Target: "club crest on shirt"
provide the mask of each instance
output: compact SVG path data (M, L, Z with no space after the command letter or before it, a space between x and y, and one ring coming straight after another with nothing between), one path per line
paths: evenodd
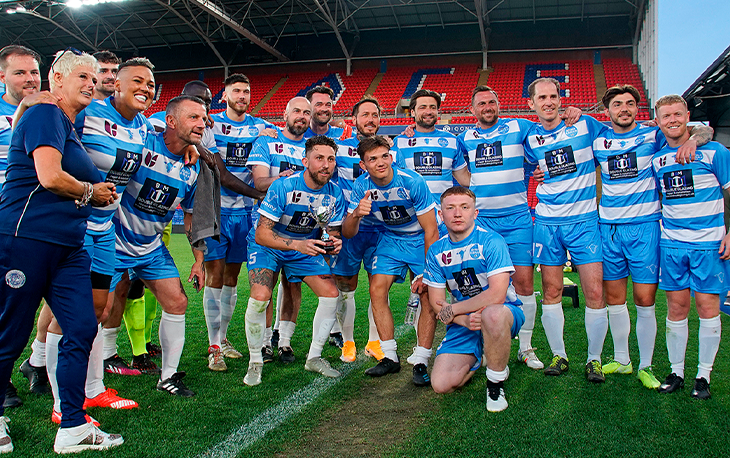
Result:
M254 137L258 136L259 135L259 131L258 127L254 126L250 126L248 129L248 132L249 136Z
M604 149L610 149L612 144L612 140L604 139Z
M446 148L448 145L448 141L444 138L439 138L438 142L441 147Z
M18 289L22 287L26 282L26 278L25 274L21 271L16 269L14 269L7 272L5 278L6 284L10 287L14 289Z
M472 246L470 249L470 255L472 259L479 259L481 252L480 254L479 246L477 245L472 245Z
M510 128L508 124L503 124L498 127L498 133L501 134L505 134L509 133L510 129Z
M223 124L221 126L221 132L225 135L226 135L230 134L232 126L231 125Z
M442 253L442 263L447 265L451 263L452 261L452 256L451 252L444 252L446 253Z
M578 129L574 126L569 126L571 127L567 127L565 130L566 135L571 138L575 137L578 133Z
M116 123L110 123L109 121L105 120L105 131L110 135L114 137L116 137L118 127Z
M545 140L543 136L542 135L538 135L536 136L536 140L538 144L539 145L543 145L545 142Z

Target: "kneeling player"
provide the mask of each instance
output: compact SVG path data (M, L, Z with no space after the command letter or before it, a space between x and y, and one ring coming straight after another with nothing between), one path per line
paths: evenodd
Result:
M448 230L448 235L441 238L431 246L427 254L424 281L429 287L430 304L438 313L438 318L447 325L447 334L438 349L431 376L432 386L437 393L447 393L463 386L480 366L483 352L487 360L487 410L497 412L507 408L503 385L509 373L507 365L512 340L526 319L509 278L514 271L505 240L495 232L475 226L475 220L478 212L475 208L476 198L471 190L461 187L452 187L442 194L440 215ZM452 304L445 303L446 286L457 301Z
M263 361L262 348L264 344L263 333L266 326L266 308L271 298L275 275L281 268L290 282L304 281L320 299L313 321L313 334L305 369L330 377L337 377L341 374L330 367L329 362L320 357L336 317L336 306L339 293L329 267L322 255L339 253L342 243L339 238L332 237L334 245L330 251L325 250L326 243L319 239L315 217L310 210L324 207L333 213L329 223L333 228L341 226L345 208L345 201L341 189L329 181L336 166L335 153L338 147L333 140L323 136L315 136L306 141L304 163L306 170L287 178L273 181L259 210L259 219L255 234L255 243L249 243L249 279L251 287L251 294L245 316L245 325L250 357L250 363L243 383L252 386L260 384ZM327 233L339 236L339 229L331 229Z

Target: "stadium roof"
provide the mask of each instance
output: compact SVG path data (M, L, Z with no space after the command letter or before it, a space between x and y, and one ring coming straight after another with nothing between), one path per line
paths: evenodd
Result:
M702 74L683 94L683 98L687 101L691 114L692 121L714 121L730 109L730 63L730 47L728 47Z
M274 1L235 0L220 1L206 0L0 0L0 46L15 43L31 47L46 57L68 45L89 51L107 49L124 56L145 55L153 59L160 69L239 65L321 59L343 59L402 55L472 53L532 49L627 47L636 42L646 0L296 0ZM101 2L74 7L70 5Z

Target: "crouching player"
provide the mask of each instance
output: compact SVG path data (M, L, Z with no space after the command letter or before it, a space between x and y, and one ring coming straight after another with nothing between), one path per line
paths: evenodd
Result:
M475 194L469 189L456 186L445 191L441 196L441 209L439 213L448 230L448 235L442 237L431 246L427 254L424 282L429 288L429 300L439 319L447 325L447 334L438 348L431 376L432 388L438 393L448 393L466 384L481 365L482 354L486 356L487 394L486 406L488 411L497 412L507 408L503 385L509 374L507 365L510 353L511 341L517 334L526 319L509 278L514 271L505 240L495 232L474 225L477 214ZM449 304L444 300L446 286L457 302Z
M319 373L328 377L337 377L341 374L330 367L329 363L320 356L336 318L336 307L339 293L329 267L322 255L338 253L342 245L339 234L345 210L345 200L340 188L329 181L335 171L337 146L332 139L322 136L315 136L306 141L303 163L306 169L287 178L274 181L258 211L259 219L255 232L255 243L249 243L248 258L249 279L251 287L248 305L245 316L245 326L250 356L248 371L244 379L245 385L254 386L260 384L263 361L264 330L266 326L266 308L272 295L275 273L282 269L289 282L305 282L320 299L314 316L312 341L304 370ZM331 212L328 232L332 237L332 250L325 250L326 243L319 239L318 223L310 210L325 207Z

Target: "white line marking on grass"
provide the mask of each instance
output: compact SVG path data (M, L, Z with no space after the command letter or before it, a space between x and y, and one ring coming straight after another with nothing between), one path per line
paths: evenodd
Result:
M361 368L365 363L365 359L361 358L350 364L343 364L338 370L343 374L339 378L318 377L308 385L290 395L278 404L267 409L239 428L222 441L206 452L198 455L199 458L210 457L234 457L247 448L262 438L270 431L278 427L292 416L299 413L308 405L317 399L328 389L337 384L351 373ZM413 329L413 325L401 325L395 331L395 339L399 339Z

